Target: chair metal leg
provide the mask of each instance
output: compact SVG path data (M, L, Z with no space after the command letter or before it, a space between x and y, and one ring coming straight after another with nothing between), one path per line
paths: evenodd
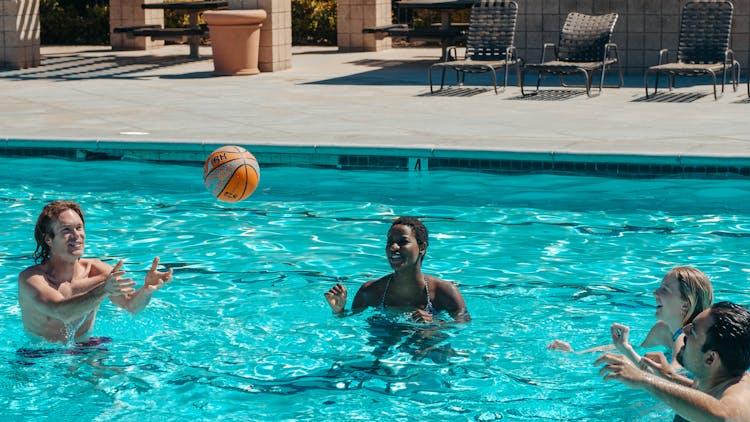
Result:
M497 85L497 81L496 72L494 68L490 66L489 68L492 74L493 83L494 91L496 95L498 94Z
M601 70L601 79L599 87L599 92L601 93L605 87L610 88L620 88L624 86L624 78L621 66L618 60L616 62L608 64L603 64ZM617 65L617 73L618 81L617 85L605 85L606 75L607 71L610 70L613 65ZM585 85L581 85L566 83L565 77L570 75L564 75L559 75L560 85L565 88L572 87L585 87ZM591 81L590 86L593 87L593 77L596 71L597 70L593 70L590 74Z
M504 75L504 82L502 92L505 92L505 90L507 87L509 75L508 76L510 66L507 60L506 60L505 64Z
M521 75L522 69L524 65L523 60L519 59L515 64L516 68L517 78L517 83L521 84Z
M721 76L721 93L724 94L724 85L726 85L727 81L727 68L726 64L724 64L724 68L722 69ZM729 72L732 77L734 76L734 63L732 63L729 68Z
M428 77L431 95L435 93L434 89L433 88L433 78L432 74L434 66L430 66L428 69ZM438 92L442 91L444 84L445 71L445 67L441 67L441 79L440 90L436 92Z
M589 98L595 96L591 94L591 80L593 76L593 73L589 74L586 70L582 69L581 70L585 79L585 83L586 93ZM601 92L600 88L599 94L597 94L598 96Z
M647 69L645 73L644 74L644 86L646 94L646 99L649 99L648 86L648 80L649 74L650 72L654 72L655 76L655 82L654 91L652 97L657 95L659 78L661 72L657 69Z
M430 88L430 91L431 95L434 94L432 79L432 72L433 68L431 65L428 69L428 80Z
M713 85L713 89L714 99L717 100L718 100L717 92L716 87L716 83L717 83L716 79L716 75L713 71L709 70L710 73L712 78ZM723 85L722 87L722 96L723 94Z
M740 75L741 71L739 62L735 60L732 67L732 77L733 91L736 92L739 84Z
M730 66L730 82L732 85L733 91L736 92L737 90L737 75L739 72L739 65L738 61L734 60ZM726 82L727 76L727 71L726 66L723 70L722 79L722 94L724 91L724 86Z
M538 93L539 91L542 78L542 71L538 72L538 75L536 87L536 92Z

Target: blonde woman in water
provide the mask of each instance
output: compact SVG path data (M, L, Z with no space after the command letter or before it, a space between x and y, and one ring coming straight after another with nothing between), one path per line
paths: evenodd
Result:
M671 362L666 361L662 353L646 354L647 359L659 359L650 362L652 367L659 367L657 373L667 379L689 385L691 381L676 372L682 368L675 358L685 342L685 335L681 329L690 322L700 313L711 306L713 295L711 282L704 273L692 267L678 266L669 271L664 277L659 287L653 292L657 305L655 315L658 320L639 347L646 348L664 346L671 352ZM648 362L644 362L629 341L629 327L615 322L610 328L613 344L591 348L577 353L600 352L615 348L621 353L643 369L648 367ZM569 343L560 340L556 340L547 346L548 349L574 352Z

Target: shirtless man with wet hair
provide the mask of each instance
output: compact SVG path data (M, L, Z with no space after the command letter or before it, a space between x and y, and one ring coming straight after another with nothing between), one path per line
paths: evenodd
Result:
M694 375L693 385L689 387L671 381L671 368L663 354L658 352L646 354L638 367L625 356L617 354L605 354L594 363L602 366L600 373L607 380L617 380L630 387L641 389L670 406L676 413L675 421L721 421L750 422L750 375L747 371L750 367L750 312L744 307L728 302L720 302L703 311L684 327L685 341L677 356L679 363Z
M79 205L74 202L58 200L47 204L38 217L35 230L36 249L33 256L37 264L24 270L18 277L18 298L25 330L34 336L55 342L68 342L85 339L89 331L93 328L96 314L102 301L108 296L113 303L135 314L146 307L155 291L172 279L172 270L161 272L157 270L159 258L155 258L142 286L137 291L132 279L123 277L122 260L113 267L97 259L83 258L85 242L84 217Z

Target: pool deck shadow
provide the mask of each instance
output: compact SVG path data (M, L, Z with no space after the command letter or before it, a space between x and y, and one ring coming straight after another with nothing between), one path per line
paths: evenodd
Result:
M53 80L57 79L78 80L105 78L126 78L138 79L148 72L160 69L167 69L198 61L212 61L211 57L202 57L196 60L184 55L136 55L124 56L108 49L98 48L91 48L80 51L51 51L43 56L40 67L18 70L0 70L0 79L27 80L44 79ZM212 77L211 71L188 74L180 73L173 76L182 78L189 77Z
M748 104L746 84L733 93L730 86L719 100L714 102L710 84L678 79L678 88L645 100L642 76L628 76L624 88L606 88L598 97L588 98L580 88L561 88L556 77L545 78L540 94L522 96L513 75L506 90L495 96L488 75L470 75L463 86L455 86L453 75L446 75L447 89L431 96L427 82L428 66L438 60L438 48L396 48L379 52L338 53L335 47L294 47L291 69L252 76L214 77L210 47L201 47L202 60L189 60L186 46L179 45L146 51L114 51L99 47L43 47L42 67L20 70L0 70L0 151L28 147L53 148L85 142L103 150L115 144L122 149L154 149L158 145L173 145L204 151L223 144L239 144L268 153L305 155L326 153L365 156L376 155L452 159L472 159L598 161L630 163L652 162L680 165L689 161L719 165L750 165L750 133L747 129Z
M359 59L346 63L354 67L362 69L362 71L353 74L322 79L309 82L309 84L332 85L403 85L417 85L426 83L426 70L436 59L416 57L412 58L394 60L372 59Z

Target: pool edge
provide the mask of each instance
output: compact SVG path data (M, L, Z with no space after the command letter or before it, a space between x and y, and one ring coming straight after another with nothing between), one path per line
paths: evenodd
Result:
M249 150L265 165L318 166L345 169L382 169L420 171L444 169L501 173L527 173L540 172L632 177L750 177L750 157L739 157L695 155L592 153L575 153L551 151L514 151L451 149L442 148L349 146L335 145L279 145L232 142ZM228 143L220 141L184 142L176 140L139 140L1 138L0 143L0 156L26 156L63 158L83 161L101 159L121 159L163 162L187 162L202 163L210 152Z

